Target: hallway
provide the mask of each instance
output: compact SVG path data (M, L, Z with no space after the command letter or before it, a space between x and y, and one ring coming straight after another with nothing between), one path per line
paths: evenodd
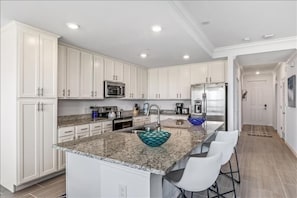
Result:
M237 148L241 175L241 182L240 186L236 184L238 197L243 198L297 198L297 159L276 133L272 127L258 126L253 126L245 125L240 135ZM63 175L18 192L14 194L9 193L9 192L1 187L1 198L21 197L48 198L56 198L65 192L65 176ZM229 179L224 176L219 176L219 183L221 191L229 190L231 183ZM273 137L261 137L247 135L252 129L256 131L261 130L267 131ZM194 193L194 198L203 198L207 196L205 192L200 193ZM226 197L232 197L231 195Z

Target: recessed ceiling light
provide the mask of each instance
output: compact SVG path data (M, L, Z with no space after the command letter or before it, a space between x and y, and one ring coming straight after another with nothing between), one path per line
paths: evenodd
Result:
M259 75L261 73L258 71L256 71L256 75Z
M152 31L154 32L158 32L162 31L162 27L159 25L156 25L152 26Z
M251 40L250 37L245 37L241 40L246 41L250 41Z
M74 30L79 29L80 26L78 24L74 23L66 23L67 27Z
M263 35L264 40L265 39L268 39L274 37L274 34L267 34Z
M142 58L146 58L147 56L147 54L145 53L141 53L140 56Z
M186 54L186 55L183 56L183 59L187 60L188 58L189 60L190 56Z

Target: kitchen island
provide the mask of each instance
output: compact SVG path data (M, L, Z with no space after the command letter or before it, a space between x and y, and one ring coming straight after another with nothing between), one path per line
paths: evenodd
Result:
M83 139L66 142L54 146L58 149L66 152L66 193L68 198L77 197L171 197L174 192L167 189L162 184L162 179L164 175L177 166L196 148L204 141L210 137L224 122L207 122L200 126L196 126L186 125L182 127L178 125L174 126L174 122L166 121L162 130L171 132L171 137L166 143L159 147L150 147L141 142L136 133L122 132L115 131ZM171 127L169 123L173 123Z

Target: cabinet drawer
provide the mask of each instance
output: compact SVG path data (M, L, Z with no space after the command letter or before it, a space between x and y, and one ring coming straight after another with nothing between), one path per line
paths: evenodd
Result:
M107 128L112 128L112 122L110 121L108 122L102 122L102 126L104 129Z
M97 130L101 130L102 126L102 123L93 123L95 124L90 124L90 131Z
M101 130L91 130L90 132L90 136L98 135L101 134Z
M61 137L58 138L58 143L60 143L74 140L74 133L73 135L69 135Z
M144 120L146 118L144 117L133 117L133 122L139 122Z
M75 131L74 127L62 127L64 128L59 128L58 131L58 137L69 136L71 135L74 136L74 131Z
M75 139L79 139L87 137L89 137L89 131L85 131L87 132L76 133L75 135Z
M91 127L87 124L88 125L82 125L76 126L76 133L89 132L90 128Z
M102 134L105 133L113 131L112 130L112 128L105 128L102 130Z

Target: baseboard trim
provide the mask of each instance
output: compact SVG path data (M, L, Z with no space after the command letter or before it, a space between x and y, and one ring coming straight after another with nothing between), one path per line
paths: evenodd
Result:
M14 186L14 192L21 190L36 184L41 182L55 177L61 175L65 173L65 170L65 169L58 172L53 173L49 175L47 175L43 177L29 182L16 186Z
M279 133L277 132L278 137L282 140L293 154L297 159L297 152L295 151L294 150L285 140L284 138L280 137Z

